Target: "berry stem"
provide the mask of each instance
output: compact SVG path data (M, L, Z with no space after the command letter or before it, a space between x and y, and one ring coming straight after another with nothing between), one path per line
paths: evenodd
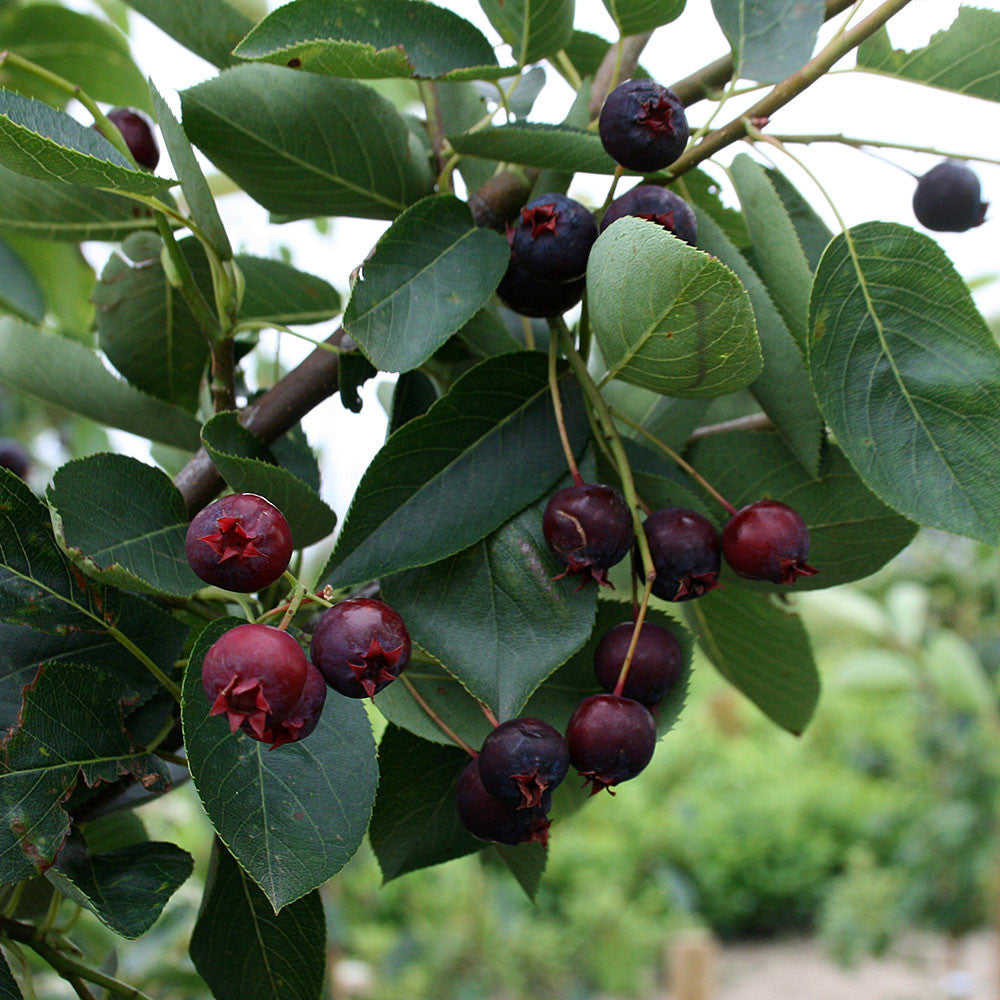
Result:
M620 697L630 670L643 622L645 618L652 589L653 580L647 579L640 605L634 615L635 622L629 646L614 689L613 694Z
M230 335L211 340L211 364L210 385L213 401L213 411L217 413L236 410L235 385L235 364L234 341Z
M451 191L451 171L445 176L444 171L450 149L447 142L438 90L434 81L419 80L417 85L426 114L427 129L439 177L439 190ZM442 182L447 186L441 187Z
M181 703L181 692L179 686L170 679L152 660L148 655L139 648L136 644L113 625L103 622L109 634L140 661L177 702Z
M449 727L443 721L419 693L408 676L401 674L398 679L403 683L415 701L428 716L449 739L466 752L473 758L478 757L478 753Z
M797 135L775 134L769 137L783 143L802 144L825 143L835 143L861 149L865 147L896 149L928 154L944 158L966 161L974 161L1000 165L1000 159L971 154L963 154L946 151L933 147L884 140L850 137L840 133L833 134L809 134Z
M339 355L344 352L340 347L325 341L320 341L275 321L247 319L238 321L233 330L234 334L244 330L259 330L270 329L302 340L321 350L327 351L334 354Z
M271 609L251 620L258 624L262 623L273 617L286 613L291 606L293 602L286 602ZM301 604L309 604L316 603L328 608L333 606L333 603L324 599L320 594L304 594L301 600Z
M675 451L668 445L622 412L616 409L612 411L615 419L621 420L638 432L667 455L701 486L731 515L736 513L736 508L713 487L688 463Z
M281 631L286 631L289 624L298 610L306 593L306 589L304 585L299 584L294 590L291 599L287 604L285 613L277 627Z
M582 485L584 481L580 473L567 433L556 371L558 339L554 330L549 339L548 362L548 379L553 405L554 414L564 454L575 485Z
M483 713L486 718L494 728L498 727L499 723L496 717L488 705L480 701L479 700L479 705Z
M219 323L194 280L190 267L180 248L164 213L154 210L154 220L168 256L185 302L189 306L204 334L210 341L219 330Z

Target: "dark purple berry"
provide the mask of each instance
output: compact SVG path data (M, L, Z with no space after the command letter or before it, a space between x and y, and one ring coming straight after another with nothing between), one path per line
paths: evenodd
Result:
M607 97L599 117L598 130L604 148L615 161L633 171L648 173L662 169L680 157L688 141L689 131L683 104L673 91L648 79L630 79L616 87Z
M0 443L0 466L7 469L19 477L24 478L30 466L30 460L28 454L19 442L10 438L1 438Z
M459 778L456 790L456 803L460 820L469 832L479 839L513 845L525 842L539 842L544 845L547 841L549 822L546 816L551 800L548 792L543 796L542 805L523 809L513 807L490 795L482 785L477 760L470 760Z
M569 766L569 753L564 739L556 729L539 719L526 717L507 721L492 730L483 742L478 759L480 777L486 790L496 798L518 810L541 805L543 793L558 786L565 777Z
M249 593L266 587L281 577L289 563L293 548L291 531L282 513L266 499L255 494L237 493L220 499L207 506L195 516L188 528L185 544L186 555L191 568L202 580L226 590Z
M697 229L696 217L687 202L673 191L657 185L640 184L613 201L608 207L602 219L600 227L601 233L616 220L626 216L631 216L654 222L692 246L696 245Z
M519 265L537 277L552 282L562 282L579 277L585 273L589 252L598 234L596 222L590 212L578 202L562 194L547 194L534 199L522 208L518 222L512 233L512 249Z
M306 661L307 671L301 695L295 705L283 719L269 719L266 728L259 736L245 720L242 724L241 729L262 742L269 743L272 750L285 744L302 740L312 733L319 721L325 703L327 688L324 678L312 663Z
M119 129L136 163L152 171L157 166L159 159L159 149L149 121L142 113L128 108L115 108L108 112L106 117Z
M572 574L589 574L601 585L612 586L607 579L607 570L619 562L628 552L634 537L632 516L627 504L618 492L606 485L585 483L558 490L549 500L543 516L543 533L554 554L568 567L556 580Z
M652 587L652 593L664 600L679 602L694 599L718 586L717 577L721 560L718 534L713 524L701 515L691 510L672 507L656 511L645 520L644 527L657 575Z
M962 232L984 223L988 203L982 202L979 178L966 164L954 160L947 160L934 167L919 179L913 198L913 208L916 218L924 227L936 231Z
M585 289L585 278L581 277L562 282L549 281L537 276L522 266L512 255L508 268L496 291L501 300L512 310L522 315L532 317L553 317L561 315L580 302Z
M287 716L295 707L301 695L307 674L308 662L299 644L288 633L271 626L256 624L244 624L227 631L208 650L202 663L202 684L211 705L210 715L225 714L233 732L245 723L251 733L261 740L265 731Z
M678 641L669 629L646 621L642 626L627 676L621 694L652 708L663 698L680 675L682 668L682 654ZM595 673L600 684L609 693L614 691L633 635L634 622L626 622L609 629L598 643L594 659Z
M610 694L597 694L584 699L578 706L568 724L566 735L572 764L586 780L592 783L591 794L632 778L642 771L652 758L656 741L655 721L648 708L635 700Z
M810 537L803 519L793 508L774 500L762 499L742 508L733 515L722 531L722 548L727 562L739 575L751 580L764 580L780 584L793 584L799 576L812 576L818 571L805 562L810 546Z
M314 631L310 653L312 661L324 676L327 684L343 695L356 698L371 697L398 677L409 661L411 641L402 617L384 602L366 598L356 598L343 601L323 613Z

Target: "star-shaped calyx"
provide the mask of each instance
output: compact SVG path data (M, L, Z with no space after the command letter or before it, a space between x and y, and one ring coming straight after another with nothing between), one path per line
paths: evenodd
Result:
M794 584L799 576L810 576L815 575L818 571L813 567L802 561L787 557L783 557L778 560L781 570L781 578L778 582L788 585Z
M377 637L373 637L366 653L360 655L361 662L348 661L348 664L368 697L372 698L379 688L394 680L398 674L390 671L399 662L403 649L402 645L390 650L384 650Z
M541 806L542 795L549 786L549 782L540 777L537 769L533 768L529 773L511 775L512 779L516 782L521 792L522 799L516 808L521 809Z
M200 536L199 540L209 546L219 557L219 563L235 558L243 562L253 557L263 555L255 545L256 534L251 535L243 527L238 517L226 516L217 519L218 532L210 535Z
M637 213L636 217L649 221L655 222L662 227L667 229L673 232L675 228L675 213L671 210L660 213Z
M673 119L674 112L670 102L661 97L657 97L642 102L642 110L636 120L638 125L651 132L673 134L675 130Z
M597 565L589 561L578 561L571 555L566 555L567 568L561 573L552 578L553 581L563 579L573 575L581 575L582 579L576 590L582 590L593 579L598 585L607 587L615 590L614 584L609 581L607 577L608 569Z
M266 728L267 716L272 709L263 692L260 678L243 678L237 673L218 694L210 709L210 715L226 714L232 732L236 731L245 721L258 737L262 736Z
M688 598L698 597L721 586L718 581L715 571L698 574L685 574L677 579L677 590L672 600L678 601Z
M521 212L522 223L531 228L531 237L536 238L543 233L555 233L558 219L558 214L554 202L530 207L523 208Z

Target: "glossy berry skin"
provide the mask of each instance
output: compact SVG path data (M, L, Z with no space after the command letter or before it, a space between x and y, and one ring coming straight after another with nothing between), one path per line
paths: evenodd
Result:
M554 554L567 565L567 570L555 579L574 574L586 574L584 584L590 576L601 585L612 586L607 579L607 570L619 562L628 552L634 537L632 516L627 504L618 492L606 485L584 483L558 490L549 500L543 516L543 533Z
M460 820L469 832L479 839L513 845L526 842L546 843L549 823L546 815L551 804L551 796L549 792L544 793L541 805L522 809L515 808L490 795L482 784L477 760L471 760L465 767L458 781L456 791L456 804Z
M520 265L513 255L506 271L496 290L499 297L510 309L522 315L532 317L553 317L561 315L579 303L585 290L585 278L581 277L562 282L550 281L539 277Z
M371 697L398 677L407 664L411 653L411 640L402 618L389 605L374 599L356 598L343 601L324 612L313 633L310 656L330 687L346 696L356 698Z
M598 130L604 148L616 162L633 171L648 173L662 169L680 157L690 136L683 104L673 91L649 79L630 79L617 86L607 97L599 117Z
M600 229L601 233L616 220L626 216L632 216L654 222L690 245L696 246L697 222L693 211L686 201L671 190L657 185L640 184L613 201L608 207L602 219Z
M566 735L572 764L586 780L592 783L591 794L634 777L643 770L652 758L656 741L655 721L648 708L635 700L610 694L597 694L584 699L578 706L568 724Z
M266 729L286 717L295 707L301 695L307 674L308 662L299 644L288 633L271 626L246 623L227 631L208 650L202 663L202 684L211 705L210 715L225 714L233 733L245 723L252 735L261 740Z
M713 524L701 515L691 510L671 507L656 511L645 520L644 527L657 575L652 587L652 593L664 600L677 602L691 600L719 586L717 578L721 562L719 536Z
M240 493L224 497L207 506L195 516L188 528L185 544L186 555L193 571L207 583L234 592L254 592L268 586L282 576L290 560L293 548L292 534L284 516L273 504L256 494Z
M23 479L27 473L30 466L30 460L28 454L19 442L11 438L1 438L0 443L0 466L7 469Z
M301 694L295 705L283 719L268 718L266 727L258 736L246 720L241 725L241 729L252 737L270 745L271 750L288 743L300 741L312 733L319 721L325 702L328 689L324 677L307 659L306 663L307 671Z
M478 759L480 778L486 790L497 799L517 809L536 807L541 804L543 794L559 785L565 777L569 767L569 752L562 734L543 721L532 717L524 717L506 721L495 728L484 740Z
M727 562L739 575L752 580L763 580L781 584L793 584L799 576L812 576L818 571L805 562L810 546L810 537L802 517L792 508L775 500L763 499L744 507L735 513L722 531L722 549Z
M680 646L674 634L667 628L645 621L642 626L627 676L621 694L650 707L656 705L667 693L681 674L683 662ZM607 630L595 650L594 665L597 679L606 692L614 691L631 642L634 626L634 622L626 622Z
M522 208L519 219L512 232L511 247L519 265L537 277L552 282L562 282L582 276L585 272L590 250L598 235L597 225L591 213L580 203L562 194L547 194L534 199Z
M120 131L136 163L150 170L154 170L159 161L159 149L149 120L141 113L129 108L115 108L107 113L107 117Z
M962 232L984 223L988 203L982 202L979 178L966 164L954 160L946 160L933 168L919 179L913 198L913 208L916 218L925 228L935 231Z

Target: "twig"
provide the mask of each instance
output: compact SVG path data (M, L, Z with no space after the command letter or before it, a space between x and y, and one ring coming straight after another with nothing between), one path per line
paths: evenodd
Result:
M465 741L452 730L429 705L416 689L412 681L403 673L399 678L402 682L418 705L448 738L473 758L478 757L478 753Z

